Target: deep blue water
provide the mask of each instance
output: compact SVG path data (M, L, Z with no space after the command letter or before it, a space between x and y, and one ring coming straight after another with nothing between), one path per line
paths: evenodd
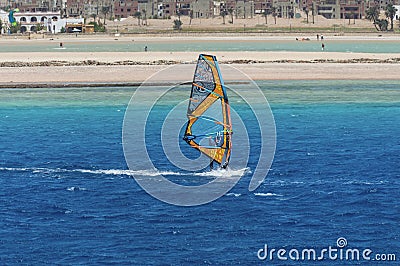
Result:
M158 201L142 190L128 173L123 153L121 135L124 111L135 88L53 89L0 89L0 264L42 265L47 264L187 265L278 264L318 264L307 261L259 261L257 251L268 243L268 248L303 249L336 247L337 238L346 237L349 248L371 249L373 253L394 254L400 261L400 200L400 126L400 83L396 81L383 82L353 81L269 81L259 83L271 105L277 127L277 148L272 168L264 183L254 192L247 191L249 176L243 177L230 193L211 203L195 207L178 207ZM356 264L365 265L367 261L326 260L320 264Z

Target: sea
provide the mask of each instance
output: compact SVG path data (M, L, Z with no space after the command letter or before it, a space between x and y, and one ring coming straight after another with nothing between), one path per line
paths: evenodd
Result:
M257 167L257 157L250 156L242 177L229 192L209 203L188 207L165 203L148 194L137 182L135 177L150 178L157 169L140 169L140 155L137 169L129 169L124 154L122 134L125 114L130 100L137 87L37 88L5 88L0 91L0 265L382 265L397 265L400 258L400 126L400 81L322 80L275 81L256 81L270 105L276 129L276 148L274 158L264 181L255 191L248 191L249 182ZM218 170L181 171L165 162L165 152L151 152L153 162L162 161L163 171L172 182L188 185L211 181L221 175ZM148 126L146 136L160 136L159 127ZM259 143L260 135L249 130L249 143ZM237 110L247 107L245 102L232 101L231 106ZM175 100L167 97L163 105L172 108ZM240 157L243 150L235 149L235 132L232 153ZM160 139L156 137L147 144L157 148ZM156 118L164 115L164 108L151 114ZM250 155L258 151L253 144ZM243 112L243 120L251 119Z
M215 38L205 39L193 37L193 40L188 37L180 42L177 42L167 36L159 40L145 40L133 37L121 37L108 40L71 38L69 39L50 40L46 39L40 40L30 40L14 42L11 39L1 43L1 49L0 53L19 52L55 52L59 53L78 52L143 52L145 45L149 52L154 51L174 52L233 51L272 51L321 52L321 41L317 41L316 36L302 36L298 38L308 37L311 41L296 41L296 37L294 33L293 37L263 38L251 37L243 36L243 38L233 39ZM386 37L376 37L369 39L358 41L325 37L323 42L325 46L325 51L334 52L361 53L400 53L399 39ZM63 42L63 48L59 46L60 42Z

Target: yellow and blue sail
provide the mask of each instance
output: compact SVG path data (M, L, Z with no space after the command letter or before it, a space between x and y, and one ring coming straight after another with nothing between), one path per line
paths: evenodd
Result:
M184 140L191 146L207 156L212 160L224 167L228 165L230 159L232 144L231 140L232 134L232 128L229 101L216 57L211 55L200 54L197 63L194 75L187 113L188 121L184 136Z

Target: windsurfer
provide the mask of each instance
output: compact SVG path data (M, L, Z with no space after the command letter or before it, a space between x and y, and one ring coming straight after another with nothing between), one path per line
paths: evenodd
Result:
M215 147L216 145L215 139L213 137L209 137L209 146L211 147ZM214 166L214 160L212 157L210 160L209 168L210 166L210 171L213 170Z
M201 54L199 57L193 79L191 94L188 107L187 115L188 121L183 139L191 146L207 156L210 160L209 166L212 171L215 163L219 164L221 168L226 168L229 162L230 157L231 145L230 137L232 130L228 99L219 70L218 63L215 56ZM214 113L217 115L222 114L222 121L203 115L206 111L211 114ZM209 108L212 105L218 109Z

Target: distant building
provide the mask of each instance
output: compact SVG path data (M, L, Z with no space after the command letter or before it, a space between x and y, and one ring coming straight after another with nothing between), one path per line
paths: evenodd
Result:
M1 13L1 8L5 9L9 6L10 2L9 0L0 0L0 15Z
M46 11L53 11L61 10L63 6L63 1L59 0L28 0L15 0L11 1L8 1L9 6L13 8L19 8L21 12L27 12Z
M3 24L3 26L1 30L0 34L4 34L5 32L4 22L8 21L8 13L3 10L0 9L0 19Z
M126 18L130 16L135 16L137 12L140 12L140 16L143 18L147 18L152 17L156 15L162 17L164 13L164 8L162 4L159 4L155 1L139 0L120 0L120 1L114 1L113 12L115 19Z
M340 6L340 18L345 19L360 19L362 18L364 13L365 13L365 5L364 1L358 0L354 0L350 1L345 1L345 3L341 3Z
M400 5L394 5L394 6L396 9L395 20L399 20L400 18Z
M189 4L189 9L193 18L209 18L213 16L214 16L215 12L214 11L214 2L207 0L195 0L190 3Z
M304 13L308 12L309 16L321 15L328 19L346 19L350 18L359 19L365 17L365 13L368 8L376 6L384 10L388 4L400 5L400 0L0 0L0 8L5 9L9 7L14 8L18 7L21 12L45 12L49 11L53 12L60 11L62 17L90 18L89 17L113 19L124 18L136 15L134 14L141 11L141 16L152 17L165 17L181 15L186 16L193 16L193 18L206 18L220 15L222 10L226 11L231 10L236 18L251 18L255 14L271 13L272 9L275 9L277 16L284 18L292 18Z
M329 19L337 19L341 17L341 8L340 1L338 0L328 0L324 1L320 1L314 4L316 12L315 14L321 15L326 18Z
M83 18L78 19L68 18L61 18L60 12L19 12L14 14L16 20L21 26L20 30L22 33L27 32L35 32L39 30L38 28L43 27L43 32L57 33L61 32L62 28L65 29L67 24L81 24L85 22ZM7 17L7 24L8 22L8 15Z
M356 19L360 19L364 16L365 12L365 1L359 0L321 0L317 1L307 0L302 0L300 3L300 9L303 11L309 10L309 15L320 15L328 19L350 19L348 18Z
M263 14L266 12L268 12L270 15L273 5L274 7L274 4L272 0L258 0L254 1L254 13L257 14Z
M164 14L167 16L179 16L177 15L189 16L191 12L191 3L195 2L197 0L163 0Z
M80 19L74 19L70 20L70 19L66 21L65 29L67 33L76 33L80 32L85 33L94 33L94 25L92 24L85 24L81 21L78 20Z
M99 17L104 18L104 16L109 17L109 18L114 17L114 3L122 1L110 0L66 0L65 11L68 17L82 17L86 18L93 17Z
M139 8L139 2L136 0L137 1L131 0L126 0L122 1L117 1L115 2L113 7L115 16L115 18L119 19L120 18L125 18L130 16L134 16L135 13L138 12Z

